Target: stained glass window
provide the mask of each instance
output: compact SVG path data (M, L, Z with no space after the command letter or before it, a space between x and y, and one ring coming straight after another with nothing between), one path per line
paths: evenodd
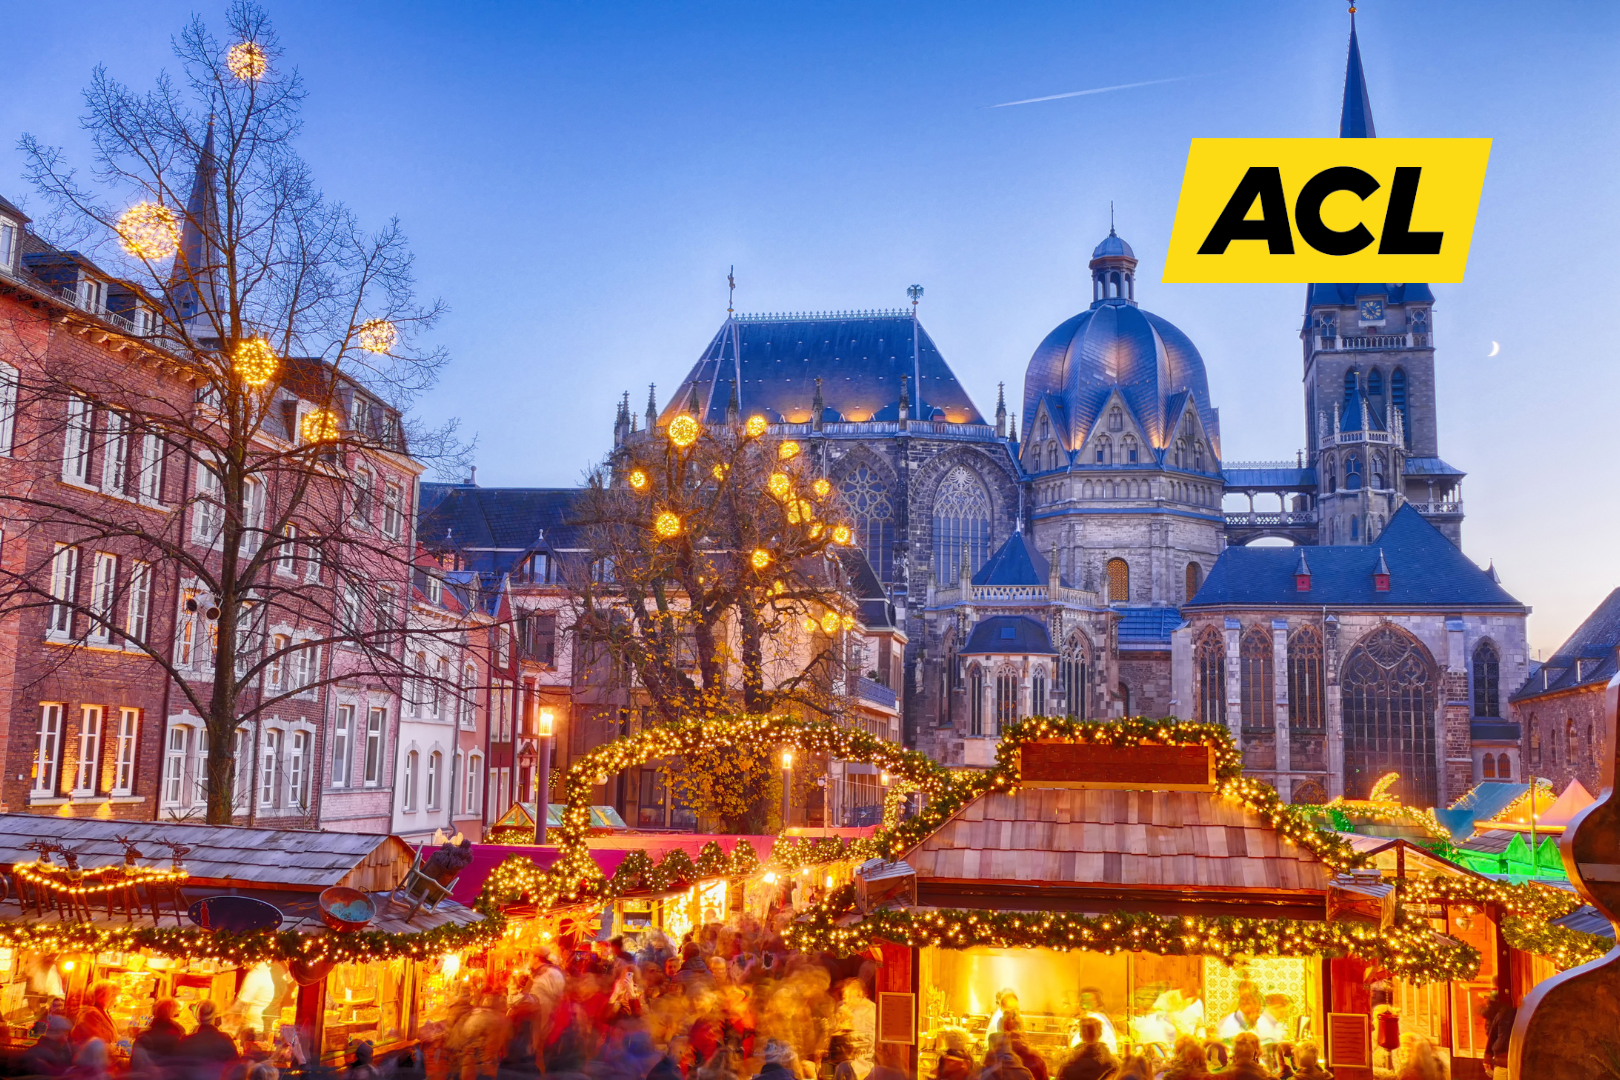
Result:
M935 496L933 516L933 551L936 576L940 582L955 582L964 549L969 557L970 571L977 571L990 556L990 505L988 496L979 480L965 466L957 466L945 477Z
M840 492L851 516L858 540L878 577L886 583L894 580L894 557L895 524L889 484L886 476L867 465L860 465L840 483Z
M1384 626L1371 632L1352 649L1344 665L1341 686L1345 747L1345 796L1364 799L1378 778L1391 770L1401 774L1397 789L1403 803L1416 806L1434 806L1437 799L1437 751L1435 737L1436 677L1432 663L1416 638L1394 626Z

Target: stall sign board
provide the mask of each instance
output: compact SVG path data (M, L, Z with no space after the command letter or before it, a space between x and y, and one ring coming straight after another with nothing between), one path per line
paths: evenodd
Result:
M1368 1016L1357 1013L1330 1013L1327 1018L1328 1050L1328 1067L1371 1067L1370 1030Z
M1111 746L1055 740L1037 740L1020 748L1019 767L1023 786L1087 789L1111 789L1213 791L1216 787L1215 749L1207 745L1161 745Z
M915 995L910 993L880 992L878 996L878 1011L877 1036L879 1042L909 1045L915 1044Z

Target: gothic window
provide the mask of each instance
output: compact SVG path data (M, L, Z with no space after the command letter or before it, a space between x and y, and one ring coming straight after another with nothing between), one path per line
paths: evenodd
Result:
M1097 442L1095 446L1095 463L1104 465L1112 463L1112 449L1110 440L1104 435Z
M1369 372L1368 379L1368 395L1381 397L1383 394L1383 376L1381 370L1375 367Z
M1032 716L1042 716L1047 714L1047 681L1044 669L1037 669L1032 676L1031 707L1030 711Z
M1174 467L1181 468L1185 467L1187 458L1185 440L1178 439L1175 445L1174 452Z
M1386 490L1387 486L1385 481L1386 469L1386 460L1383 452L1376 452L1372 455L1371 462L1372 473L1371 480L1371 487L1375 490Z
M1040 439L1045 440L1050 438L1050 427L1049 420L1046 416L1042 416L1040 427Z
M1541 744L1541 733L1537 717L1532 713L1529 722L1529 763L1534 766L1542 765Z
M1129 603L1130 573L1128 562L1119 558L1109 559L1106 565L1108 588L1108 602L1113 603Z
M1241 721L1244 731L1269 732L1274 728L1275 703L1274 663L1271 632L1257 623L1244 634L1240 644L1240 667Z
M1350 519L1350 540L1355 541L1359 541L1360 537L1360 516L1352 516Z
M1055 442L1049 445L1048 454L1048 470L1056 470L1059 466L1059 451Z
M1291 794L1291 803L1298 805L1319 805L1328 802L1327 794L1321 783L1315 780L1306 780L1295 785Z
M1398 367L1392 371L1390 379L1391 403L1392 407L1400 412L1405 444L1410 447L1410 427L1407 421L1407 376L1404 369Z
M988 496L979 480L964 466L956 466L943 480L935 496L933 519L933 548L938 577L942 581L955 579L964 551L968 554L970 571L975 571L988 559L990 552L990 505Z
M1346 371L1344 379L1344 389L1347 397L1355 393L1358 385L1358 374L1357 369L1353 368Z
M1057 674L1059 682L1055 689L1065 715L1084 720L1087 716L1091 673L1089 663L1090 652L1089 643L1084 634L1077 630L1069 638L1064 647Z
M1018 677L1015 673L1004 671L997 676L995 683L996 701L996 735L1000 735L1018 719Z
M1341 686L1345 750L1345 795L1350 798L1366 798L1374 782L1387 772L1398 772L1402 778L1397 785L1402 803L1423 807L1437 804L1437 751L1434 732L1437 681L1432 662L1416 638L1395 626L1386 625L1369 633L1352 649L1344 664Z
M1124 446L1127 463L1137 463L1138 459L1138 448L1137 443L1134 437L1127 435L1124 439Z
M1358 454L1352 453L1345 458L1345 465L1344 488L1348 491L1360 490L1362 486L1362 467L1360 458Z
M1488 641L1479 643L1473 654L1473 715L1479 717L1500 717L1499 676L1499 656L1494 646Z
M841 483L840 492L851 515L858 540L880 579L885 582L894 581L894 560L895 522L887 477L868 465L862 464L850 473Z
M1189 562L1185 569L1185 597L1187 601L1191 601L1201 586L1201 579L1202 573L1200 564L1196 562Z
M1194 454L1194 467L1196 471L1203 472L1205 467L1204 464L1204 444L1200 441L1195 443Z
M1577 738L1575 725L1573 719L1566 719L1565 740L1566 753L1565 762L1566 768L1573 769L1577 766L1579 759Z
M1502 753L1497 756L1497 771L1499 780L1511 781L1513 777L1510 759L1506 753Z
M1324 671L1322 641L1315 628L1307 625L1302 627L1290 637L1288 647L1289 724L1291 732L1321 732L1324 728Z
M1225 726L1226 721L1225 644L1222 633L1213 626L1206 626L1195 647L1195 695L1194 716L1198 721Z
M1336 470L1333 458L1329 455L1324 457L1323 466L1325 473L1325 492L1332 495L1336 490Z
M984 733L984 680L983 669L974 664L969 671L968 680L970 735L981 737Z
M1115 432L1122 431L1124 427L1123 411L1117 406L1110 410L1109 417L1108 429Z
M1482 769L1482 778L1488 780L1492 780L1496 779L1496 768L1495 755L1488 753L1483 754Z

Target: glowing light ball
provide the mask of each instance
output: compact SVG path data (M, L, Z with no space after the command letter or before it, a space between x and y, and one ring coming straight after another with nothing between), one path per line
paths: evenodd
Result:
M762 570L769 566L772 560L771 552L765 549L761 548L755 550L750 557L750 563L755 570Z
M260 335L238 342L233 359L233 369L244 384L255 388L263 386L273 378L279 365L278 359L269 342Z
M765 417L756 413L748 419L745 426L746 433L751 437L758 437L766 432L768 423Z
M149 262L154 262L172 257L179 248L179 227L175 215L166 207L158 203L143 201L129 208L119 219L117 228L122 246L132 255Z
M393 323L385 319L370 319L361 324L358 333L358 338L361 348L372 353L385 354L391 351L398 341L398 331Z
M668 426L667 433L669 438L674 445L683 449L693 444L697 439L701 430L697 420L689 415L683 414L674 418Z
M800 445L797 441L791 440L787 440L780 444L778 448L778 455L780 459L786 461L798 456L801 451Z
M835 543L842 545L846 545L850 543L852 539L852 533L849 527L845 525L838 525L833 530L832 537Z
M654 530L657 536L664 539L669 539L679 535L681 528L681 521L677 514L670 511L664 511L657 515L654 524Z
M263 49L254 42L248 41L235 44L228 50L226 60L227 66L232 75L243 81L259 80L266 73L268 66L268 58Z
M306 442L319 443L334 441L339 435L338 417L332 411L317 409L305 414L300 423L300 433Z
M790 478L785 473L777 472L770 475L767 484L767 488L772 495L778 498L785 496L791 488Z
M825 498L831 492L831 486L829 481L824 478L818 478L813 485L813 491L817 497Z
M629 475L628 480L631 487L638 491L644 490L648 485L649 482L647 474L641 469L633 469Z
M840 625L840 620L839 615L835 612L828 612L823 617L821 621L821 627L825 633L831 634L837 631Z

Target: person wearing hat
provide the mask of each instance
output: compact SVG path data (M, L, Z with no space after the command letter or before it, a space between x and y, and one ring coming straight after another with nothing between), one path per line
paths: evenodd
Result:
M794 1050L789 1044L772 1038L766 1042L764 1050L764 1066L757 1075L757 1080L796 1080L797 1074L794 1066L796 1057Z
M233 1040L217 1028L218 1008L212 1000L206 1000L197 1005L198 1028L179 1042L179 1053L181 1057L200 1063L216 1063L221 1066L236 1059L237 1051Z
M44 1028L36 1043L21 1055L20 1070L23 1075L46 1076L60 1076L72 1065L73 1049L69 1037L73 1024L63 1013L53 1012L46 1017Z

